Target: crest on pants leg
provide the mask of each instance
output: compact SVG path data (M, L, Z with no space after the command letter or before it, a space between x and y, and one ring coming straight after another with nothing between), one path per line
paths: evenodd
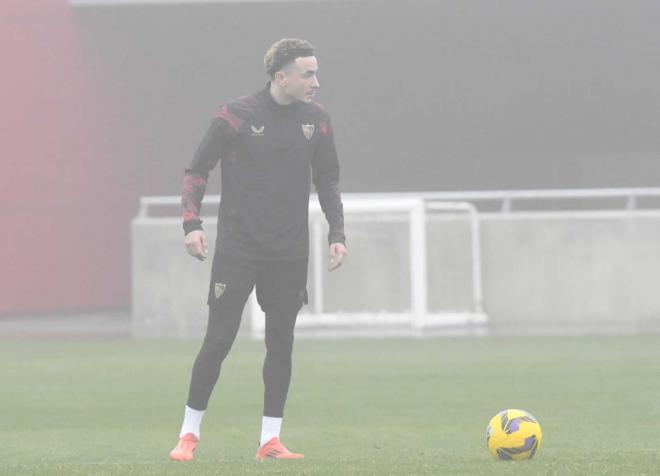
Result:
M218 282L217 283L216 281L214 290L216 299L219 299L223 294L226 288L226 284Z

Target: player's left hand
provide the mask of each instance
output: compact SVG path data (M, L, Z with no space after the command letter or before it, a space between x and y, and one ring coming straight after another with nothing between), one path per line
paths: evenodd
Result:
M329 271L332 271L338 268L342 264L345 257L347 253L347 250L344 244L338 242L330 245L330 258L328 268Z

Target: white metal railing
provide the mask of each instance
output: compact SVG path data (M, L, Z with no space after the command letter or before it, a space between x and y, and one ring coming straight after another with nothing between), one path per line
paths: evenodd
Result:
M625 204L622 208L628 210L636 210L640 198L660 197L660 188L605 188L603 189L551 189L527 190L475 191L436 192L405 192L383 193L345 193L341 196L346 200L357 198L363 199L388 197L393 198L421 198L427 201L463 201L472 202L495 201L501 202L500 210L504 212L513 211L513 201L520 200L569 199L596 199L619 198L625 199ZM150 207L179 205L181 200L178 196L150 196L152 197L141 197L138 218L145 218L149 216ZM217 205L220 201L220 195L209 195L204 198L204 203L210 205ZM312 194L311 204L319 203Z

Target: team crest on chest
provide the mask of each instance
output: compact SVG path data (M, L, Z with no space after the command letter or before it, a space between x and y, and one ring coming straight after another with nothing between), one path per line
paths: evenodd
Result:
M264 134L265 126L260 126L262 127L258 128L251 124L252 136L263 136Z
M302 124L302 130L307 140L311 140L312 137L314 133L315 128L314 124Z

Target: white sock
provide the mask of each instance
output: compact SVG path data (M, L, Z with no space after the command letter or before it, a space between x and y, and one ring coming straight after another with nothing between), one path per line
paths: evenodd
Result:
M180 434L182 438L185 434L190 433L194 434L197 439L201 438L200 437L200 428L201 422L205 411L198 411L186 406L184 419Z
M275 437L279 437L282 423L282 418L270 417L263 416L262 421L262 428L260 440L260 446L262 446L266 443L271 439Z

